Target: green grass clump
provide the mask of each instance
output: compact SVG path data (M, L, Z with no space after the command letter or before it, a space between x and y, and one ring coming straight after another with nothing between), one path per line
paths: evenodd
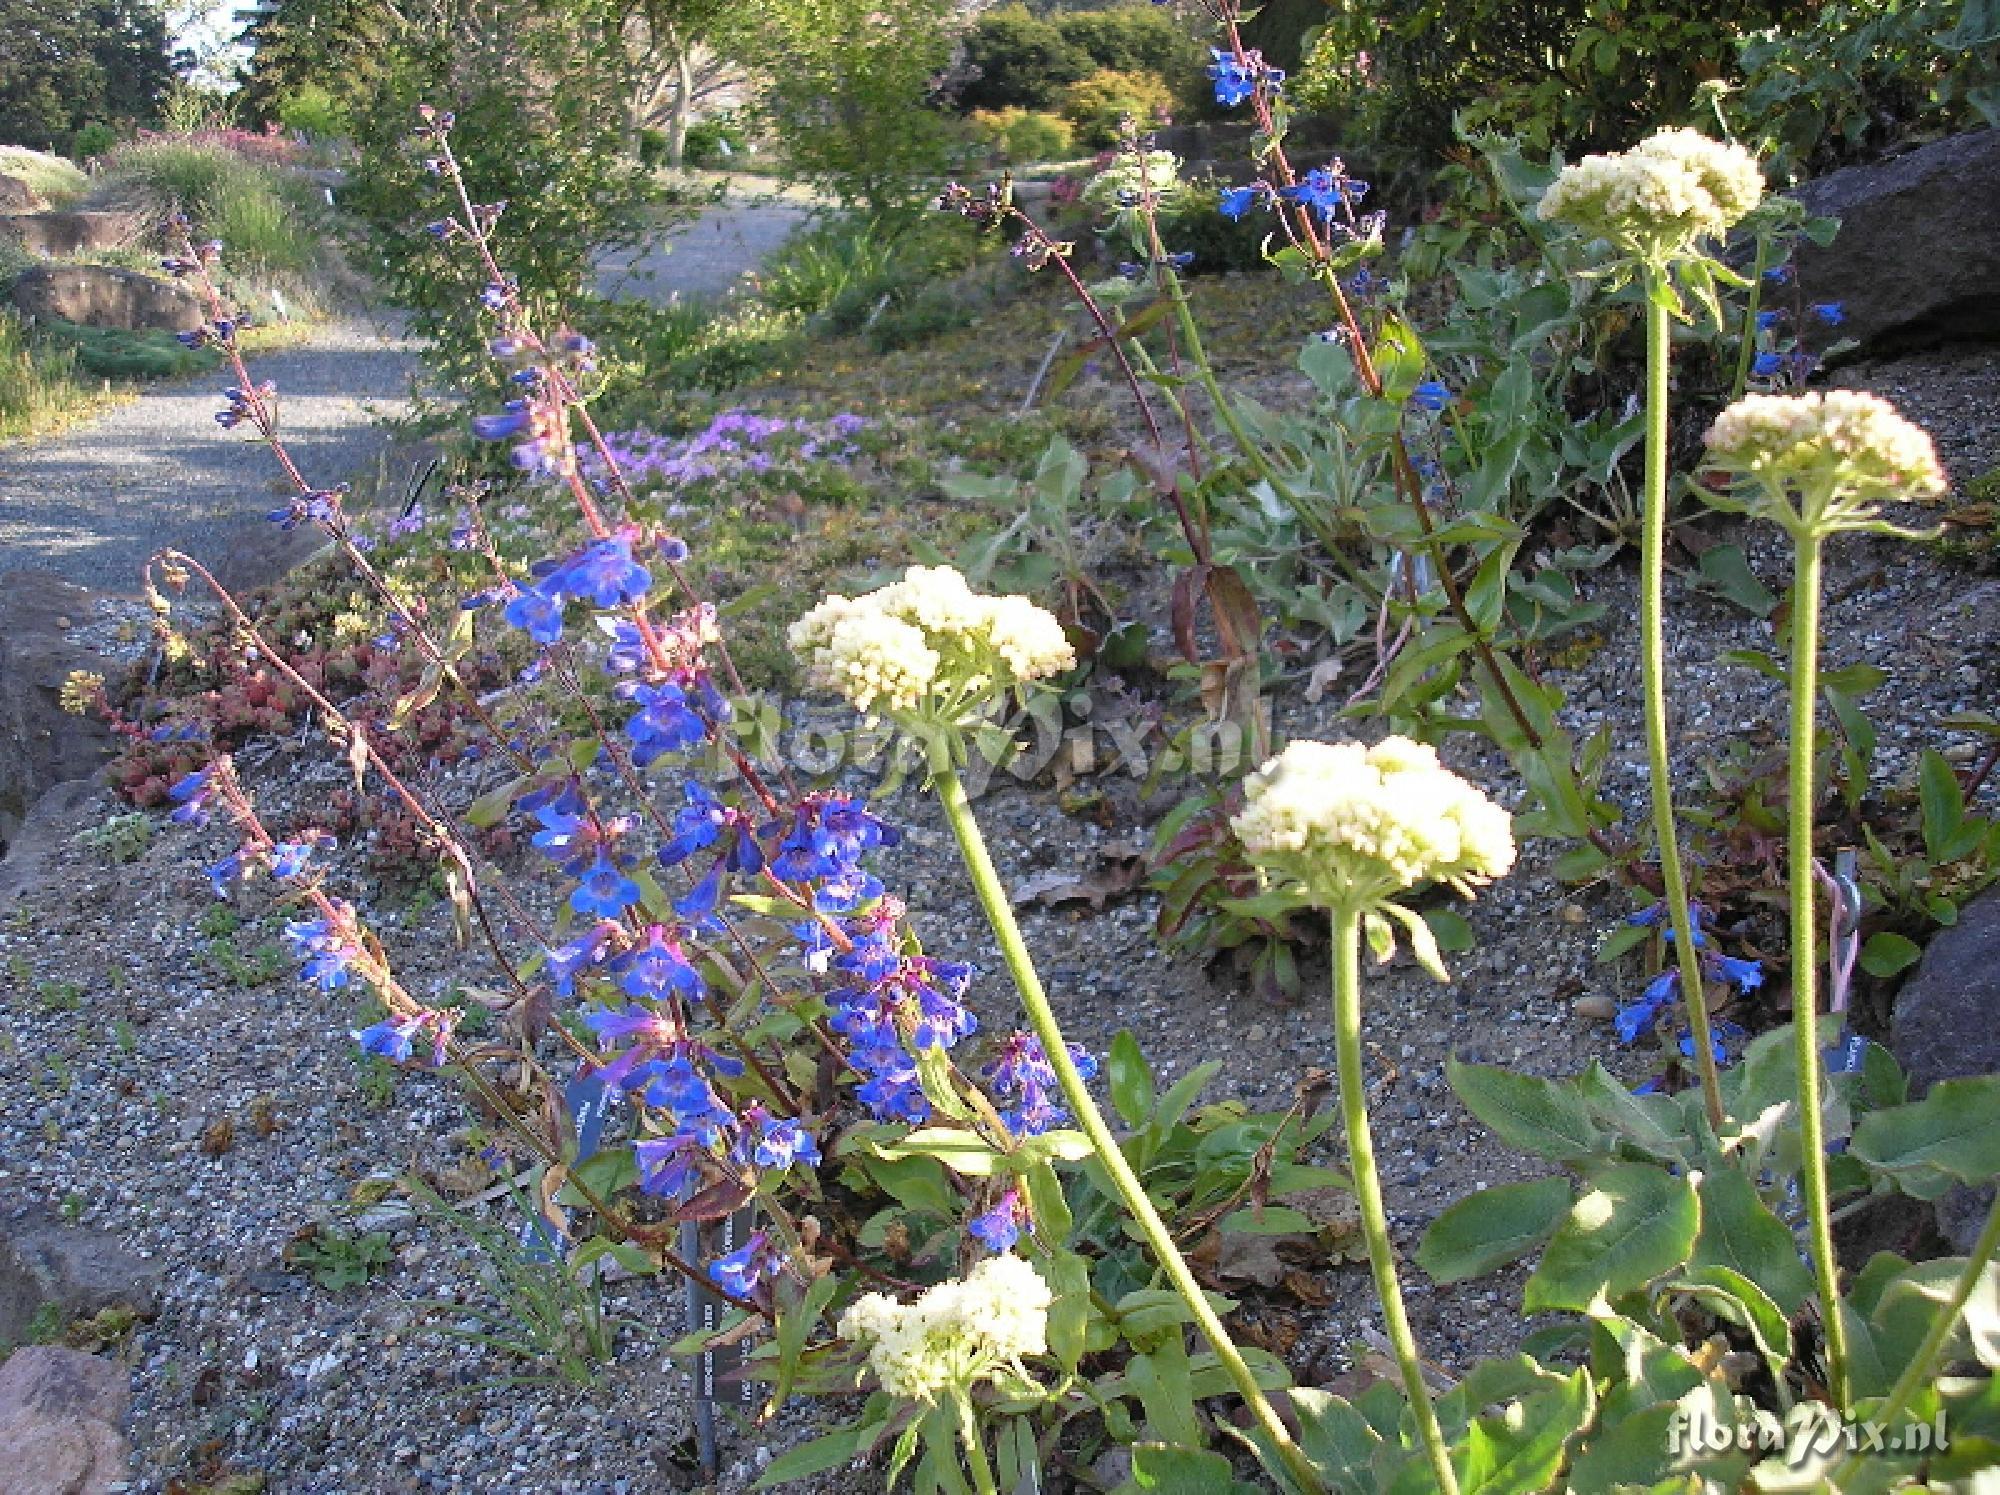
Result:
M213 351L188 349L171 333L159 330L132 330L98 327L53 320L41 324L38 341L45 340L53 352L70 351L77 372L101 380L142 381L180 376L204 371L215 366L219 359Z
M220 146L176 140L138 142L118 150L106 166L100 191L107 197L132 199L160 216L179 210L192 220L197 237L222 240L230 267L262 274L306 275L322 260L322 236L315 230L311 186L270 166Z
M51 208L61 208L81 198L89 188L89 178L75 165L63 157L18 146L0 145L0 173L23 181L29 189L48 203Z
M0 310L0 439L14 438L47 429L97 402L98 392L80 379L75 349L52 346L39 340L29 341L13 312Z

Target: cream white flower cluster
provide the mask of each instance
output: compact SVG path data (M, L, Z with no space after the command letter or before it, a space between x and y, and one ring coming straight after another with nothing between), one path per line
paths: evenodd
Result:
M1629 151L1613 155L1591 155L1563 170L1541 198L1537 214L1546 221L1563 221L1632 252L1685 253L1699 238L1720 236L1758 205L1764 190L1762 173L1753 155L1738 145L1712 139L1692 130L1677 128L1660 131Z
M810 683L839 692L862 712L909 716L934 702L954 717L998 692L1074 668L1075 654L1056 618L1024 597L975 593L960 573L948 567L913 567L897 582L858 597L829 596L789 629L789 645L807 666Z
M914 1303L903 1304L881 1293L865 1294L843 1314L838 1327L844 1339L869 1344L868 1361L884 1390L905 1400L934 1404L941 1392L961 1391L1010 1367L1026 1377L1021 1358L1046 1352L1047 1314L1053 1295L1033 1265L1018 1256L1000 1255L983 1259L965 1278L946 1281L924 1292Z
M1942 493L1947 481L1929 435L1901 415L1890 402L1869 393L1844 389L1793 395L1750 394L1721 412L1704 436L1710 463L1729 472L1761 479L1780 490L1819 490L1855 504L1891 497L1918 499Z
M1293 742L1247 780L1244 807L1231 824L1254 861L1301 884L1309 897L1321 906L1370 907L1424 880L1445 882L1464 891L1509 871L1516 852L1509 815L1470 783L1442 766L1432 747L1392 736L1371 749L1356 743Z

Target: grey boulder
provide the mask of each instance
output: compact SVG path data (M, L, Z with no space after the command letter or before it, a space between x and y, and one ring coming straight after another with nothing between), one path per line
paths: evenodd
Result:
M2000 130L1986 129L1941 140L1887 160L1840 170L1802 185L1794 193L1813 214L1840 218L1841 230L1829 246L1801 245L1795 259L1801 292L1809 304L1840 302L1845 318L1834 336L1854 338L1865 352L1877 353L1954 341L2000 340Z

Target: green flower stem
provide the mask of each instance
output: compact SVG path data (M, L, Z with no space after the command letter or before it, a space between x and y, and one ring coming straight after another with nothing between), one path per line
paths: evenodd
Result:
M1739 344L1738 359L1732 382L1730 402L1741 398L1746 388L1757 343L1757 320L1761 307L1761 297L1765 271L1770 268L1768 257L1771 245L1769 235L1759 234L1756 240L1755 259L1751 274Z
M1869 1420L1892 1432L1918 1390L1930 1381L1937 1360L1954 1329L1962 1322L1963 1309L2000 1246L2000 1197L1996 1199L1948 1302L1939 1310L1923 1340L1884 1402ZM1866 1452L1852 1452L1832 1476L1832 1488L1842 1489L1868 1459Z
M1830 1217L1821 1093L1813 855L1814 765L1822 538L1808 522L1794 530L1795 552L1791 616L1788 842L1793 1027L1802 1152L1801 1173L1826 1344L1831 1396L1837 1410L1850 1406L1847 1345Z
M1455 1472L1423 1378L1421 1362L1403 1305L1368 1118L1362 1055L1359 956L1361 914L1357 908L1338 907L1333 910L1333 1016L1339 1089L1350 1162L1374 1283L1409 1402L1441 1495L1459 1495Z
M961 1388L954 1395L955 1413L960 1439L966 1451L977 1495L998 1495L998 1485L985 1449L982 1432L969 1395Z
M1718 1067L1715 1061L1699 952L1695 944L1688 896L1677 839L1665 697L1665 652L1663 630L1664 564L1667 506L1668 379L1670 358L1669 283L1664 269L1649 269L1647 280L1647 397L1640 599L1641 657L1652 812L1664 894L1675 939L1674 958L1681 974L1680 989L1693 1040L1695 1064L1710 1125L1719 1132L1725 1122Z
M1298 1487L1312 1495L1326 1495L1326 1483L1292 1438L1207 1299L1077 1071L955 769L933 766L933 780L975 889L1027 1013L1068 1106L1092 1144L1094 1152L1210 1346Z

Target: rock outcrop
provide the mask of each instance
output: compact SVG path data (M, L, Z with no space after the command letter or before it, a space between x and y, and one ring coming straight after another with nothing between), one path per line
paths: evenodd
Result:
M32 267L18 275L11 292L18 310L31 317L66 321L94 327L177 332L194 331L203 321L202 305L192 292L175 283L132 271L99 265L52 265Z
M1988 129L1951 137L1880 162L1844 169L1805 184L1794 193L1815 214L1840 218L1841 230L1830 246L1801 245L1795 260L1800 286L1808 303L1839 302L1845 314L1838 335L1855 339L1867 353L1877 353L1953 341L2000 341L2000 130Z

